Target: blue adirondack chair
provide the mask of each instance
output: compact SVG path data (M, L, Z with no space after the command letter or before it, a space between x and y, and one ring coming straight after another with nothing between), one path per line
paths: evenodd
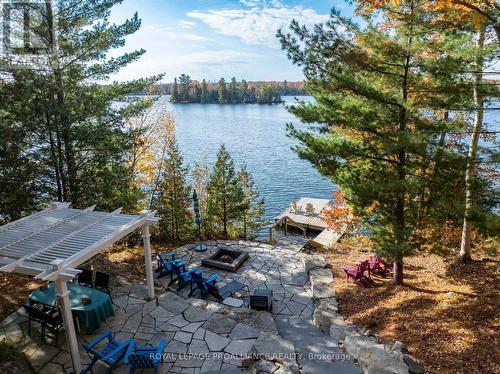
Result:
M193 286L189 296L190 297L197 291L195 290L200 290L202 294L202 298L204 299L207 297L209 289L208 290L209 285L215 285L216 280L220 277L219 276L218 274L212 274L209 278L205 278L203 277L201 272L194 272L191 274Z
M121 343L113 338L111 330L108 330L87 344L83 346L88 353L93 356L91 363L80 373L84 374L90 371L97 361L99 360L105 363L109 367L105 370L106 374L111 373L113 368L124 356L131 342L130 340L123 343ZM106 339L108 340L107 344L103 347L96 349L96 346Z
M192 287L192 273L199 271L197 268L186 270L187 262L183 261L176 260L171 262L172 270L171 277L171 281L168 285L173 285L176 281L178 284L177 291L181 290L187 283L191 283Z
M149 346L137 346L135 341L133 339L127 349L124 360L125 364L130 366L129 373L133 373L137 369L154 369L154 373L156 374L159 365L162 361L162 354L166 344L165 340L161 339L157 347Z
M157 277L161 277L172 273L172 267L171 263L172 261L176 261L176 253L172 252L166 253L162 255L161 253L157 252L155 254L157 262L157 267L155 270L155 272L159 273ZM172 259L170 260L166 259L166 257L170 257Z

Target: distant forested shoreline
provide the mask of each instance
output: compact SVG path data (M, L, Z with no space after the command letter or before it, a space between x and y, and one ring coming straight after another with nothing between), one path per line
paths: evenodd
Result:
M189 75L184 74L175 78L173 83L161 84L156 84L153 91L159 94L167 95L171 95L170 102L176 103L227 104L273 104L282 102L282 96L298 96L307 95L303 82L290 82L284 81L262 82L264 81L253 82L244 80L238 81L234 77L228 81L223 78L216 82L211 82L204 79L202 81L192 80Z

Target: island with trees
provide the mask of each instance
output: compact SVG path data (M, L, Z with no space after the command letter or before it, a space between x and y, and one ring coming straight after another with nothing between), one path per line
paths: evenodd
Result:
M175 78L173 83L163 87L163 93L171 95L170 101L173 103L190 103L213 104L273 104L282 102L282 96L289 95L302 95L306 94L303 86L303 82L249 82L244 79L238 82L234 76L229 82L224 77L216 82L211 82L204 79L202 81L192 80L190 76L186 74L182 74Z

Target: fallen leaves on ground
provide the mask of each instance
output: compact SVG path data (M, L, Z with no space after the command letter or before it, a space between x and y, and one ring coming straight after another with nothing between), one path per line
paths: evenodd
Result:
M111 281L114 282L119 278L123 279L131 284L146 283L146 277L144 253L142 245L130 246L126 245L117 244L112 247L95 258L91 261L92 267L96 270L102 271L111 275ZM162 251L162 253L171 249L171 246L161 245L156 245L155 248Z
M397 340L405 343L413 356L420 360L426 370L436 373L499 373L500 369L498 352L500 324L498 317L500 278L497 268L499 262L491 259L475 257L473 262L467 264L457 263L455 256L445 257L436 254L418 253L405 259L405 286L392 287L391 279L374 278L374 285L369 288L360 288L351 282L346 283L341 267L352 264L355 260L368 258L370 249L352 247L347 250L324 253L334 273L334 284L342 315L357 325L369 328L384 342L391 343Z
M0 321L4 319L9 315L15 311L27 301L29 294L42 285L43 282L34 280L32 277L9 273L0 274Z

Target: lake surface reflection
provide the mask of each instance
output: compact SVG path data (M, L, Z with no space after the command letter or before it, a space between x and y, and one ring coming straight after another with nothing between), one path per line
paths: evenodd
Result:
M322 198L329 198L335 187L333 183L319 174L307 161L301 160L291 148L296 142L286 135L286 123L290 122L305 127L281 105L259 105L253 104L243 105L191 104L168 104L168 108L174 113L177 125L177 138L187 164L192 167L195 162L203 162L213 166L217 151L221 144L225 144L238 166L245 164L254 177L255 182L261 194L265 199L265 217L270 221L287 207L291 201L304 196ZM294 101L294 97L284 97L289 104ZM311 100L305 96L304 100Z

